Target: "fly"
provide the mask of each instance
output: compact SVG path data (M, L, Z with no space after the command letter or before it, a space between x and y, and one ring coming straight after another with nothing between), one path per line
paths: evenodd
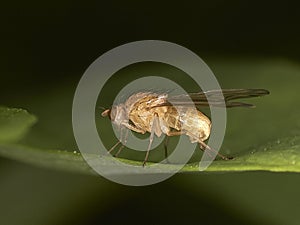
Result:
M150 133L149 143L143 165L147 162L152 143L155 135L159 137L163 134L170 136L187 135L192 143L198 143L201 150L216 151L208 146L205 142L209 137L211 130L211 121L206 115L199 110L199 108L208 106L233 108L231 107L254 107L254 105L246 103L231 101L235 99L255 97L263 96L269 94L269 91L262 89L226 89L222 90L213 90L204 92L190 93L187 95L181 95L171 96L165 94L150 92L139 92L132 95L123 103L111 107L102 112L103 117L108 116L112 123L118 126L121 131L120 140L108 151L110 152L116 148L120 143L121 146L115 156L117 156L126 144L128 131L123 135L124 127L138 133L145 134L146 132ZM222 159L227 160L231 158L217 153ZM165 143L165 156L167 159L167 140ZM209 96L210 102L208 102L206 96Z

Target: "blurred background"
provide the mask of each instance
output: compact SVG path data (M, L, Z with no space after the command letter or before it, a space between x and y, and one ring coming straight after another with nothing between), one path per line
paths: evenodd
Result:
M18 1L2 3L0 18L0 53L0 105L27 109L40 119L21 143L32 146L47 149L67 149L72 151L77 149L72 130L71 120L72 98L78 82L86 69L96 58L110 49L129 42L147 39L165 40L184 46L198 54L212 69L223 88L265 88L271 90L271 95L255 101L257 108L253 110L229 110L228 115L228 127L223 148L232 153L246 151L284 136L297 135L300 128L298 94L300 78L300 57L299 4L291 1L189 1L178 3L171 1L158 2L154 1ZM129 187L116 184L97 176L91 176L36 167L0 157L0 224L14 225L57 224L182 224L299 224L300 196L300 175L295 173L248 172L220 173L179 174L160 184L144 187ZM103 106L109 106L114 93L127 82L116 77L110 88L113 93L102 93L110 98L103 102ZM102 121L103 125L108 126L109 121Z

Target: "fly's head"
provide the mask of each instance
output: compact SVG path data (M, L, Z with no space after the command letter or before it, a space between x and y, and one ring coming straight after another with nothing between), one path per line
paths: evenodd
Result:
M120 104L115 106L114 107L113 105L111 109L107 109L101 113L101 116L106 117L104 116L108 116L112 123L116 124L117 126L121 126L122 123L128 123L128 117L126 111L125 105L124 104Z

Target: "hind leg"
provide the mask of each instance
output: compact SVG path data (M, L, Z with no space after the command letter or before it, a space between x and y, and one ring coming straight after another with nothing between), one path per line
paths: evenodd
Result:
M196 140L199 144L200 148L202 151L207 151L205 150L211 151L207 153L211 156L213 155L209 154L213 152L224 160L228 160L233 159L232 157L228 157L221 154L217 151L211 147L207 145L204 141L200 140L200 138L196 136L189 132L186 133L186 134Z
M201 150L203 151L208 150L212 152L218 153L216 154L224 160L229 160L234 158L232 157L228 157L221 154L214 149L209 146L204 142L200 140L198 142ZM209 152L207 153L211 156L212 156Z

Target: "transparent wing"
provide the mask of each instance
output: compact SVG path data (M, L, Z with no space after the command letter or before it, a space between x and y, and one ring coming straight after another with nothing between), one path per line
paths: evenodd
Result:
M183 95L171 96L167 98L165 102L156 105L155 107L164 106L176 105L177 106L187 106L191 105L202 106L209 106L209 105L217 107L229 107L227 108L236 107L253 107L254 105L246 103L233 101L231 100L245 98L258 97L263 96L269 94L269 91L262 89L224 89L222 90L212 90L204 92L192 93L187 94L189 95ZM207 96L210 100L210 103L208 103Z

